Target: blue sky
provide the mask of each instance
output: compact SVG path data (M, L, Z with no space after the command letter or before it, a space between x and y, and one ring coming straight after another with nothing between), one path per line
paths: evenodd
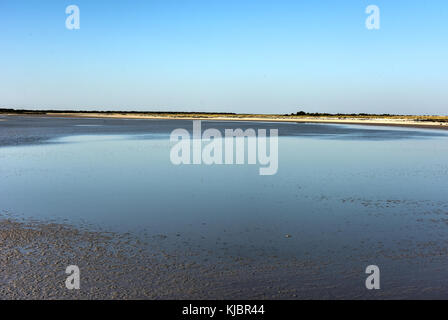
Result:
M448 1L356 0L289 1L197 0L97 1L93 0L51 1L1 0L0 5L0 107L65 109L209 111L265 113L288 113L303 110L311 112L360 112L381 113L448 114ZM366 6L376 4L381 10L381 30L365 29ZM65 29L65 8L72 3L80 8L80 30Z

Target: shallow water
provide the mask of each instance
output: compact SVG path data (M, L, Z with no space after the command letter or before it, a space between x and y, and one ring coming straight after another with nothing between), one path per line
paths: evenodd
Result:
M371 263L383 267L385 280L403 286L408 282L419 289L438 287L447 290L448 200L448 136L445 131L398 128L319 124L203 122L203 128L279 128L278 174L271 176L258 175L259 165L173 165L170 161L170 132L177 127L191 130L192 121L115 120L22 118L14 117L0 123L0 213L49 220L91 224L100 228L163 237L165 246L181 250L185 246L208 250L219 256L240 256L263 260L268 257L322 261L338 270L335 275L360 269L360 279L364 279L363 269Z

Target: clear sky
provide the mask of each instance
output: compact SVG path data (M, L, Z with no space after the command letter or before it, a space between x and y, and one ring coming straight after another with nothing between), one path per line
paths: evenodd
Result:
M148 0L144 1L50 0L0 0L0 107L44 109L210 111L264 113L288 113L303 110L310 112L343 112L448 114L448 0L419 1L413 0L304 0ZM380 30L369 30L365 27L366 7L372 3L381 9ZM80 7L80 30L67 30L65 8L72 3Z

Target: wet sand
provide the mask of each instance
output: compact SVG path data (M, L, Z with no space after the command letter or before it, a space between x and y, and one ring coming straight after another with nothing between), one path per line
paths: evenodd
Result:
M356 255L360 253L354 247L347 261L333 261L330 251L326 259L282 257L266 255L257 260L241 256L222 256L217 258L216 253L182 244L180 250L173 250L172 246L164 247L163 242L168 240L166 235L153 235L145 240L132 234L94 230L93 226L77 227L66 224L12 218L6 213L0 216L0 239L2 246L0 253L0 269L3 279L0 289L0 299L214 299L416 299L446 299L446 288L443 280L429 285L426 279L416 279L414 274L388 277L388 283L383 290L369 291L364 288L365 274L361 266L367 265L373 257ZM437 260L445 260L447 249L434 244L429 243L397 251L377 244L374 262L386 257L389 265L395 265L400 271L415 267L426 268L429 261L441 265ZM65 267L76 263L81 270L81 290L69 290L65 288ZM180 243L184 240L180 236L175 241ZM291 238L285 234L285 242Z
M31 220L21 221L1 216L0 221L0 237L2 244L0 255L0 270L5 279L0 287L0 299L233 299L240 298L263 299L294 299L299 297L301 289L289 286L287 276L300 270L300 274L305 275L305 270L316 277L319 267L308 262L290 261L269 261L255 265L245 258L208 263L204 258L206 254L187 249L181 252L167 252L156 244L144 243L133 235L91 230L58 223ZM69 290L65 288L65 267L74 264L75 260L81 272L81 290ZM312 291L307 290L306 297L313 298ZM315 290L315 298L325 298ZM165 236L159 235L159 240Z

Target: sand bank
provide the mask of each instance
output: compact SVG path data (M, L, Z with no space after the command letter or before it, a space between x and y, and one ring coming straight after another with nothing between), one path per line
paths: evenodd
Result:
M333 117L314 117L274 116L225 116L177 115L172 115L124 114L79 113L48 113L46 116L92 118L107 118L130 119L154 119L173 120L177 119L188 120L230 121L243 121L266 122L285 122L308 123L323 123L346 124L366 125L389 126L397 126L423 128L442 129L448 130L448 122L442 121L436 121L420 120L404 118L357 118L343 117L339 118Z
M401 116L393 115L389 116L361 115L354 116L346 115L315 116L277 115L239 114L203 113L149 112L83 112L55 112L23 111L21 112L7 112L2 114L6 116L28 116L51 117L74 118L104 118L121 119L186 120L230 121L278 122L303 123L322 123L345 124L367 125L382 126L396 126L422 128L443 129L448 130L448 116Z

